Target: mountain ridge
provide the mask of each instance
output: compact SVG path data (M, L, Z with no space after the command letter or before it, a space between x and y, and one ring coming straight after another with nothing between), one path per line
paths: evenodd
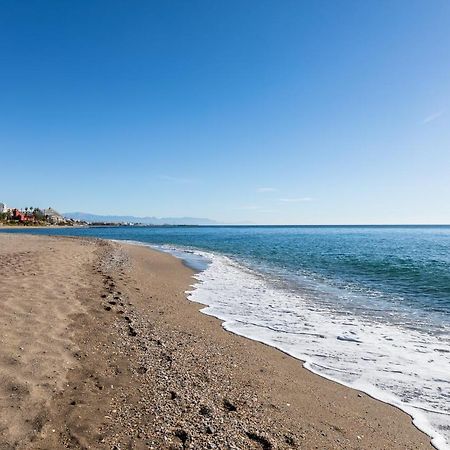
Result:
M215 225L219 222L206 218L184 217L164 217L160 218L152 216L141 217L137 216L119 215L101 215L82 212L68 212L63 214L64 217L76 220L91 222L122 223L136 223L150 225Z

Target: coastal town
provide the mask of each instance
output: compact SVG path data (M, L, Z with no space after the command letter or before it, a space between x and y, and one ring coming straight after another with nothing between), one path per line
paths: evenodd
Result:
M0 227L11 226L78 226L109 226L113 227L122 226L154 226L151 224L145 224L138 222L134 222L115 220L83 220L83 217L68 217L69 214L65 215L61 214L51 207L45 208L34 207L32 206L21 208L7 206L5 202L0 202Z
M68 218L66 218L51 207L42 209L38 207L26 207L22 209L8 206L4 203L0 201L0 226L10 225L11 226L47 226L51 225L56 226L67 226L80 225L81 222Z

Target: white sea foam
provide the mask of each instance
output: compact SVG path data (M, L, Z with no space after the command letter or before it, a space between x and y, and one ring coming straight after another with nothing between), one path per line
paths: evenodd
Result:
M190 300L207 305L201 312L222 319L224 328L232 332L277 348L303 361L306 368L324 377L365 392L378 399L394 405L411 415L416 426L431 437L433 445L440 449L450 449L450 332L446 329L439 337L417 330L406 329L388 322L376 321L333 309L330 302L318 303L306 298L298 291L282 289L273 285L267 278L227 257L195 250L194 255L205 257L210 263L207 269L194 275L197 281L187 296ZM173 248L162 246L163 250L173 252Z
M198 251L212 262L206 270L195 275L198 282L188 294L190 300L208 305L201 311L224 321L224 329L275 347L303 361L306 368L325 377L365 392L378 399L397 406L412 416L416 426L432 437L433 444L440 449L450 449L450 335L433 336L416 331L406 330L388 323L371 322L306 301L299 293L275 288L259 274L226 257Z

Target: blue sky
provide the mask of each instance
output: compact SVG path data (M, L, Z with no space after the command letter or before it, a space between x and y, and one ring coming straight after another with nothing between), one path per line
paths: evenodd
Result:
M51 205L59 210L114 214L209 217L223 222L286 223L450 223L450 1L255 1L55 1L0 2L0 200L16 206Z

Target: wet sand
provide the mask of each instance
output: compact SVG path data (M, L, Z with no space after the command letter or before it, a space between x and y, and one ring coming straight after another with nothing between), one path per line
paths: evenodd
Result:
M0 449L59 449L63 448L108 449L206 449L427 449L432 448L428 437L414 427L409 416L397 409L358 392L322 378L303 369L300 362L270 347L226 332L218 320L199 313L200 305L187 301L184 293L192 282L193 272L172 256L141 247L89 239L0 234Z

